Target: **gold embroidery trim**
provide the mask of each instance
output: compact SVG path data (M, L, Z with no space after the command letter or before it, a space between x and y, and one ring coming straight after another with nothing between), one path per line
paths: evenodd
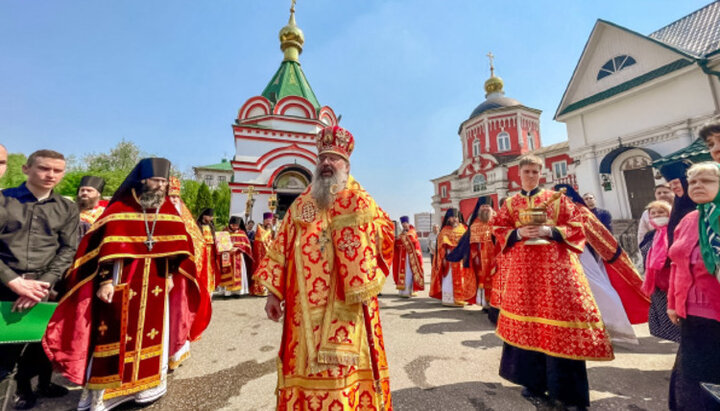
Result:
M537 323L565 328L586 329L603 329L605 328L604 324L600 321L596 323L573 321L569 321L555 320L538 317L524 316L508 312L505 310L501 310L500 316L504 316L510 319L523 322Z

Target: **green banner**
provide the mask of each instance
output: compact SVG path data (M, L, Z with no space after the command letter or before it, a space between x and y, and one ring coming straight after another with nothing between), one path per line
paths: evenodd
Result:
M49 321L58 303L39 303L32 308L21 312L11 312L14 302L0 301L0 344L13 343L39 342L43 337Z

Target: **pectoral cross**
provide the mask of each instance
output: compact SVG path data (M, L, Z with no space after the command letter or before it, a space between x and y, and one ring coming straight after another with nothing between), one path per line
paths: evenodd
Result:
M325 245L330 242L330 239L327 233L327 229L325 227L321 232L320 239L319 237L318 243L320 247L321 252L325 252Z
M149 238L144 242L149 252L150 250L151 252L154 245L156 242L157 241L153 240L152 236L147 237Z

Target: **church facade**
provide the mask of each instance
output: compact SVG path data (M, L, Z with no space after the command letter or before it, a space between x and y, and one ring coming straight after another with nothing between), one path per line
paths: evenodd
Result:
M299 58L304 42L304 35L296 23L293 8L287 25L281 29L279 36L284 58L280 66L260 95L249 98L241 107L232 127L235 146L235 153L232 163L233 178L230 187L232 192L230 214L248 217L257 222L262 219L262 214L276 207L274 212L281 217L292 202L310 183L317 160L315 136L324 127L337 124L337 118L332 108L320 105L301 67Z
M720 116L720 2L714 2L648 35L641 34L607 21L597 20L555 114L556 120L566 124L570 156L575 160L575 171L582 192L595 192L599 207L608 209L615 219L638 219L647 204L654 199L653 186L664 181L652 165L654 161L686 147L697 139L697 133L704 123Z
M520 186L518 161L523 154L531 153L543 159L545 166L542 171L541 184L545 186L558 183L570 183L575 185L573 158L568 156L567 142L544 147L541 142L540 127L540 110L528 107L516 100L505 96L503 80L494 75L494 69L491 62L491 76L485 83L486 99L474 109L467 120L460 124L458 133L462 152L462 162L458 168L449 174L431 180L434 187L432 202L434 213L434 223L440 224L447 208L458 208L466 218L470 215L479 197L490 197L497 208L500 200L519 192Z

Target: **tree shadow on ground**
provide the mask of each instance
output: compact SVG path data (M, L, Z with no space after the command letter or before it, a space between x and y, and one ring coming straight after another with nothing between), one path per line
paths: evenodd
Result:
M490 348L502 347L503 342L494 332L490 332L482 335L479 340L466 340L461 343L464 346L472 348L477 348L483 350Z
M393 406L396 411L435 410L471 411L510 410L531 410L536 409L530 403L523 399L520 393L521 387L506 387L497 383L487 383L475 381L425 388L415 387L393 391L392 394Z
M656 410L667 409L668 393L671 370L641 370L633 368L622 368L606 366L588 368L588 377L591 390L612 394L607 398L593 401L591 405L592 409L620 409L643 410Z
M385 306L381 307L381 312L385 315L396 315L403 319L426 320L436 319L445 321L437 323L428 324L424 324L419 327L417 331L420 334L442 334L448 332L459 332L476 331L480 332L494 330L494 325L488 321L487 315L478 309L449 307L442 306L438 300L427 298L414 298L412 299L403 299L401 303L390 306ZM399 296L395 301L401 300Z
M639 345L627 344L613 344L616 353L648 354L674 354L677 352L678 344L673 342L650 336L651 337L644 337L638 338Z

